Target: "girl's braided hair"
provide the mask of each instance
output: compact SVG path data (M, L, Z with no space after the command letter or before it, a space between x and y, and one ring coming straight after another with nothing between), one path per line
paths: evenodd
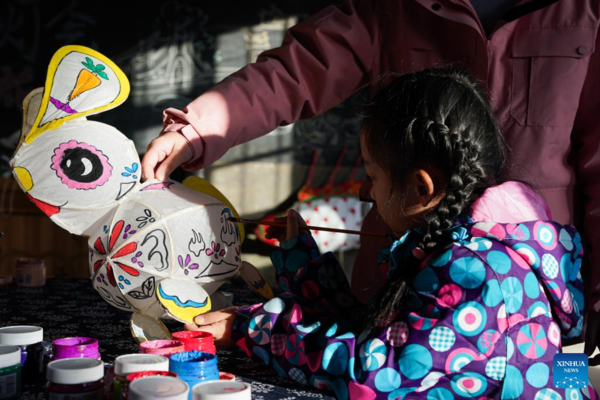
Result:
M486 188L495 184L505 162L505 152L504 141L484 93L475 81L466 73L453 69L428 69L400 76L378 94L368 108L363 127L364 142L370 154L375 155L374 160L390 177L392 187L387 206L402 204L402 198L397 199L406 187L405 178L417 168L439 171L434 179L435 195L441 197L437 207L424 216L424 234L420 247L429 254L440 245L445 229L451 227L459 216L469 210L473 202ZM363 320L363 325L371 327L385 323L402 304L417 266L398 266L380 291L375 295Z

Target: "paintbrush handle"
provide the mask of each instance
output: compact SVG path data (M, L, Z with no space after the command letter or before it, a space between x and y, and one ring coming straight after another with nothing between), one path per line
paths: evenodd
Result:
M298 228L306 228L312 230L333 232L340 233L353 234L366 236L387 237L386 233L376 232L369 232L352 230L332 228L306 225L306 226ZM244 223L249 224L257 224L276 227L286 228L288 224L279 222L262 220L258 221L250 220L239 218L231 217L227 219L232 222Z

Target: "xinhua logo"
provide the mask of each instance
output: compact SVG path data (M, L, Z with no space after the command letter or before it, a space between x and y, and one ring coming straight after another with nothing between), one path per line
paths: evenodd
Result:
M553 361L553 376L554 386L558 388L585 388L588 384L588 358L585 354L575 353L561 353L555 355Z

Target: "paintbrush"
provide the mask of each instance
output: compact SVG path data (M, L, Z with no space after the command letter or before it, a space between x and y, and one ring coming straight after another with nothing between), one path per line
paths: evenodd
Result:
M342 229L314 226L306 225L308 226L299 226L299 229L309 229L319 231L324 231L341 233L361 235L366 236L387 237L388 235L384 233L378 232L370 232ZM286 228L287 224L284 222L269 221L263 220L258 221L239 218L229 217L228 221L232 222L248 224L253 224L270 226L282 228Z

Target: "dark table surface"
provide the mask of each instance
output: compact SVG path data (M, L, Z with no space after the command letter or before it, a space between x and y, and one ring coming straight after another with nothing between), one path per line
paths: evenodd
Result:
M58 279L50 279L43 288L0 287L0 326L23 325L34 325L44 327L44 340L48 342L58 338L73 336L82 336L98 338L103 362L110 363L119 355L138 352L139 348L137 342L132 338L129 327L129 313L118 310L107 303L95 292L90 280ZM219 369L233 374L252 385L252 398L257 400L280 399L292 400L301 399L334 399L329 394L278 376L273 370L248 358L240 349L218 350ZM221 290L234 293L234 304L240 305L261 302L261 300L242 283L225 283ZM45 399L45 386L28 385L23 388L22 399ZM165 323L171 331L182 330L181 324L172 321Z

